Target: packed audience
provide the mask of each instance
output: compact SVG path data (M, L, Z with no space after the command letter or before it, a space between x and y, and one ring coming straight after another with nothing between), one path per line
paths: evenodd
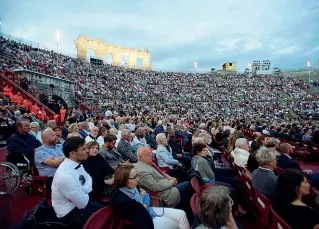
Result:
M99 112L103 108L118 107L125 111L134 110L143 111L162 111L169 114L195 114L210 113L235 116L265 114L271 118L284 118L288 108L294 111L298 117L305 118L310 115L317 118L318 110L316 96L312 94L306 82L300 78L283 77L271 75L258 75L248 76L244 74L211 72L207 73L160 72L139 70L107 65L92 65L82 60L59 54L59 59L58 69L56 69L56 53L16 42L0 36L1 47L7 53L16 58L12 60L0 59L0 68L12 70L19 69L26 69L71 80L76 82L75 89L79 98L84 97L95 98L94 109ZM88 105L93 101L80 100Z
M1 37L0 42L3 50L16 59L0 59L0 70L26 69L76 81L77 96L93 97L103 101L104 110L84 111L78 108L61 109L59 120L48 120L33 109L18 93L1 99L1 136L6 139L8 152L7 161L17 164L26 158L31 164L36 166L40 176L47 176L48 198L52 199L52 205L58 221L72 228L82 228L88 218L98 210L110 204L116 209L120 218L129 221L140 229L165 228L232 229L241 228L236 221L247 214L236 170L230 168L222 161L222 153L228 152L238 167L245 168L252 181L253 187L269 199L275 211L294 229L312 229L319 224L318 203L306 203L302 197L310 193L310 188L319 188L319 174L300 166L291 156L306 145L319 146L319 123L308 118L302 120L303 115L314 116L318 113L317 97L312 94L304 80L297 78L282 78L271 75L261 76L248 76L241 74L155 72L104 65L91 65L83 61L59 54L59 69L56 69L56 53L22 44ZM190 181L195 176L201 186L197 213L192 212L190 201L194 193ZM254 131L253 138L250 143L243 131L243 127ZM292 109L298 117L285 119L287 108ZM278 167L284 170L280 175L274 172ZM314 160L317 155L310 150L310 157Z
M244 207L242 193L238 192L239 182L233 169L227 168L221 159L221 151L223 147L233 154L235 163L250 170L254 188L272 200L276 211L294 228L310 228L319 223L316 209L309 210L300 198L309 193L308 179L313 188L319 188L319 175L308 169L301 169L300 165L290 158L293 153L292 146L288 143L279 144L279 139L318 144L318 126L312 122L292 123L277 123L273 120L269 121L263 120L253 121L243 118L220 119L203 117L198 120L187 119L177 115L167 115L116 116L109 110L102 119L94 119L90 116L86 117L81 111L74 110L74 114L67 114L61 127L53 120L48 121L45 129L40 128L37 122L31 122L25 117L15 120L16 132L6 141L9 153L7 160L16 163L22 160L21 155L26 155L31 163L35 163L40 175L48 177L48 187L51 191L52 205L57 216L60 221L74 228L81 228L92 214L105 205L111 204L120 211L119 217L132 222L140 228L177 228L210 228L237 228L236 219L247 213ZM196 175L202 185L216 185L202 191L199 202L199 212L194 216L190 204L190 198L194 194L189 180ZM296 172L302 177L294 183L301 190L289 199L282 199L284 184ZM243 126L255 131L253 140L249 143L242 131ZM153 207L152 197L148 192L155 193L161 198L163 207ZM307 218L307 225L288 217L295 214L300 214ZM274 171L277 166L285 170L278 178ZM209 212L224 211L223 216L214 217ZM101 197L111 197L107 202L101 202ZM303 179L307 180L303 187Z

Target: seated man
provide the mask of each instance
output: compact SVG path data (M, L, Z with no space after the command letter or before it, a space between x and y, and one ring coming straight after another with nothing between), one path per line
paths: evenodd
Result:
M79 125L80 130L79 133L81 136L81 137L85 139L89 134L89 123L86 121L82 122L80 122Z
M276 167L277 161L276 157L272 149L265 149L258 151L256 155L256 159L259 165L259 168L254 171L252 177L252 184L254 188L264 195L271 199L272 196L276 188L277 184L277 180L278 178L273 171Z
M64 155L62 149L62 145L57 143L56 139L57 139L55 132L51 129L45 129L42 133L41 137L43 141L43 145L36 149L35 156L35 160L36 166L40 176L47 176L48 178L48 183L47 185L49 189L50 189L53 178L56 171L58 167L62 162L64 159Z
M250 154L249 151L249 146L247 140L244 138L238 138L235 143L235 148L231 153L231 155L234 157L234 161L236 165L244 167L246 166Z
M98 134L99 128L95 126L93 126L90 130L89 135L85 138L85 142L87 143L91 141L97 141Z
M156 136L156 140L158 144L157 150L156 151L156 155L157 161L159 166L166 166L170 167L169 175L177 178L181 181L186 181L190 180L190 178L186 173L186 169L182 163L180 163L180 161L176 159L174 159L172 150L167 144L167 139L164 133L161 133Z
M298 162L293 161L289 154L293 152L293 149L291 145L287 143L282 143L279 148L279 150L281 153L277 160L277 166L280 168L284 169L289 168L293 168L301 170L301 168ZM311 186L314 187L319 188L319 173L313 173L312 170L307 169L303 169L305 170L302 170L305 174L305 175L310 181Z
M174 158L183 162L187 169L189 169L191 166L191 157L193 156L192 154L188 152L184 152L184 151L180 145L177 142L175 138L175 132L173 128L171 128L167 131L168 133L168 144L171 148L173 153L173 156Z
M92 190L92 179L88 173L84 169L81 165L81 162L86 160L88 156L88 151L85 144L85 140L80 137L73 137L68 139L67 139L63 146L63 151L66 158L60 165L57 170L53 179L52 188L52 206L58 218L64 223L71 228L82 228L89 217L95 212L103 206L101 204L93 202L89 200L89 194Z
M149 147L143 146L138 149L138 162L134 166L137 171L139 179L137 183L149 191L158 193L159 197L163 200L166 206L179 208L185 211L188 217L194 216L193 215L190 208L190 200L192 193L192 189L189 181L177 183L176 179L168 175L163 173L159 168L152 163L152 153Z
M150 127L146 125L146 126L143 127L145 135L145 137L147 144L149 144L152 149L157 149L157 143L155 139L153 137L150 131Z
M117 147L117 150L121 155L124 161L125 160L130 160L130 162L135 163L137 162L137 157L133 150L133 147L132 147L130 142L131 138L131 134L130 130L126 129L122 129L121 132L121 139Z
M117 139L115 135L109 134L107 134L104 138L104 144L101 148L98 153L102 156L113 169L116 169L117 165L124 162L120 153L116 150L115 146L116 140Z
M23 155L30 161L31 168L34 162L34 155L35 149L41 146L41 143L31 134L29 134L30 130L30 123L29 121L25 119L20 119L22 120L18 120L16 124L17 132L10 137L7 141L7 145L8 151L7 161L11 162L15 164L20 163L28 163L24 160Z

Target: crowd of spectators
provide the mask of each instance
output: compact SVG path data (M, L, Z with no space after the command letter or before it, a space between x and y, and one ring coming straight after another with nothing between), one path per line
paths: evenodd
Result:
M0 69L26 69L51 75L75 81L77 95L85 97L95 97L106 100L108 110L87 112L76 108L66 111L60 126L55 120L48 120L46 126L25 106L1 100L1 128L2 136L7 135L8 161L18 164L26 156L31 163L35 163L40 176L48 176L48 187L53 208L60 221L73 228L81 228L92 214L105 205L101 197L110 197L110 203L119 210L119 216L131 222L139 228L172 228L189 229L191 224L193 228L237 229L236 219L248 213L242 207L242 199L234 169L226 168L221 159L221 148L225 148L231 153L237 166L249 168L254 188L265 195L271 200L275 210L294 228L312 229L319 224L318 209L308 207L301 198L309 193L310 183L313 188L319 188L319 175L308 169L302 169L290 156L293 151L290 143L278 144L280 138L290 142L319 145L319 124L315 121L297 118L285 119L286 108L291 108L301 117L318 113L317 98L302 79L255 75L251 76L233 73L180 73L147 71L107 65L92 65L84 61L59 54L58 71L56 67L56 53L25 45L1 37L1 47L16 59L0 59ZM193 192L190 183L191 177L197 177L201 185L215 185L204 190L200 196L198 213L194 216L189 202ZM151 207L150 193L157 193L164 207ZM243 126L255 131L253 142L248 142L242 131ZM273 170L278 166L285 170L278 178Z
M148 111L160 111L170 114L197 114L210 113L220 115L240 116L245 115L252 116L264 114L272 118L281 118L285 117L289 108L293 110L300 117L304 118L308 116L317 117L318 109L317 96L312 94L306 82L302 79L270 75L252 75L233 73L221 73L217 72L205 73L161 72L125 68L121 66L113 66L105 64L99 65L92 64L59 53L58 71L56 67L56 53L23 44L1 37L0 42L3 49L16 58L12 60L0 59L0 68L5 68L10 70L21 69L26 69L71 80L76 82L75 90L79 97L92 98L98 101L93 107L98 111L102 108L117 107L127 111L131 110ZM93 100L82 100L88 105Z

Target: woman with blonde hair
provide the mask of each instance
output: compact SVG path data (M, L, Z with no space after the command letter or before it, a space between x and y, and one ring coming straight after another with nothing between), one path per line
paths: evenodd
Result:
M93 183L93 193L90 195L94 198L97 198L103 196L110 196L114 189L113 183L114 183L113 177L114 173L114 169L106 162L100 154L98 154L99 146L97 142L95 141L91 141L86 144L86 148L87 148L89 152L88 159L82 163L87 173L92 177Z

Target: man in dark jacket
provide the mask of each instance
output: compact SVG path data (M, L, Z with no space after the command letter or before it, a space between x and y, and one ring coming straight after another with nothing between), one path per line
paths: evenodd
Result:
M157 143L156 141L151 134L150 129L150 127L148 126L144 126L143 129L144 129L145 137L147 144L149 144L151 148L155 150L156 148L157 150Z
M18 120L16 124L17 132L10 137L7 141L7 145L8 151L7 161L17 164L19 162L26 163L26 162L23 157L23 154L30 162L30 166L32 166L34 162L34 157L35 149L41 146L41 143L31 134L29 134L30 130L31 130L29 121L25 119L20 119L22 120Z
M294 161L293 161L289 154L293 152L293 149L291 145L287 143L283 143L280 145L280 149L281 155L278 157L277 162L277 166L280 168L284 169L289 168L293 168L301 170L300 164ZM310 180L311 186L314 187L319 188L319 173L313 173L312 170L308 169L303 169L302 171L304 172L306 177Z

